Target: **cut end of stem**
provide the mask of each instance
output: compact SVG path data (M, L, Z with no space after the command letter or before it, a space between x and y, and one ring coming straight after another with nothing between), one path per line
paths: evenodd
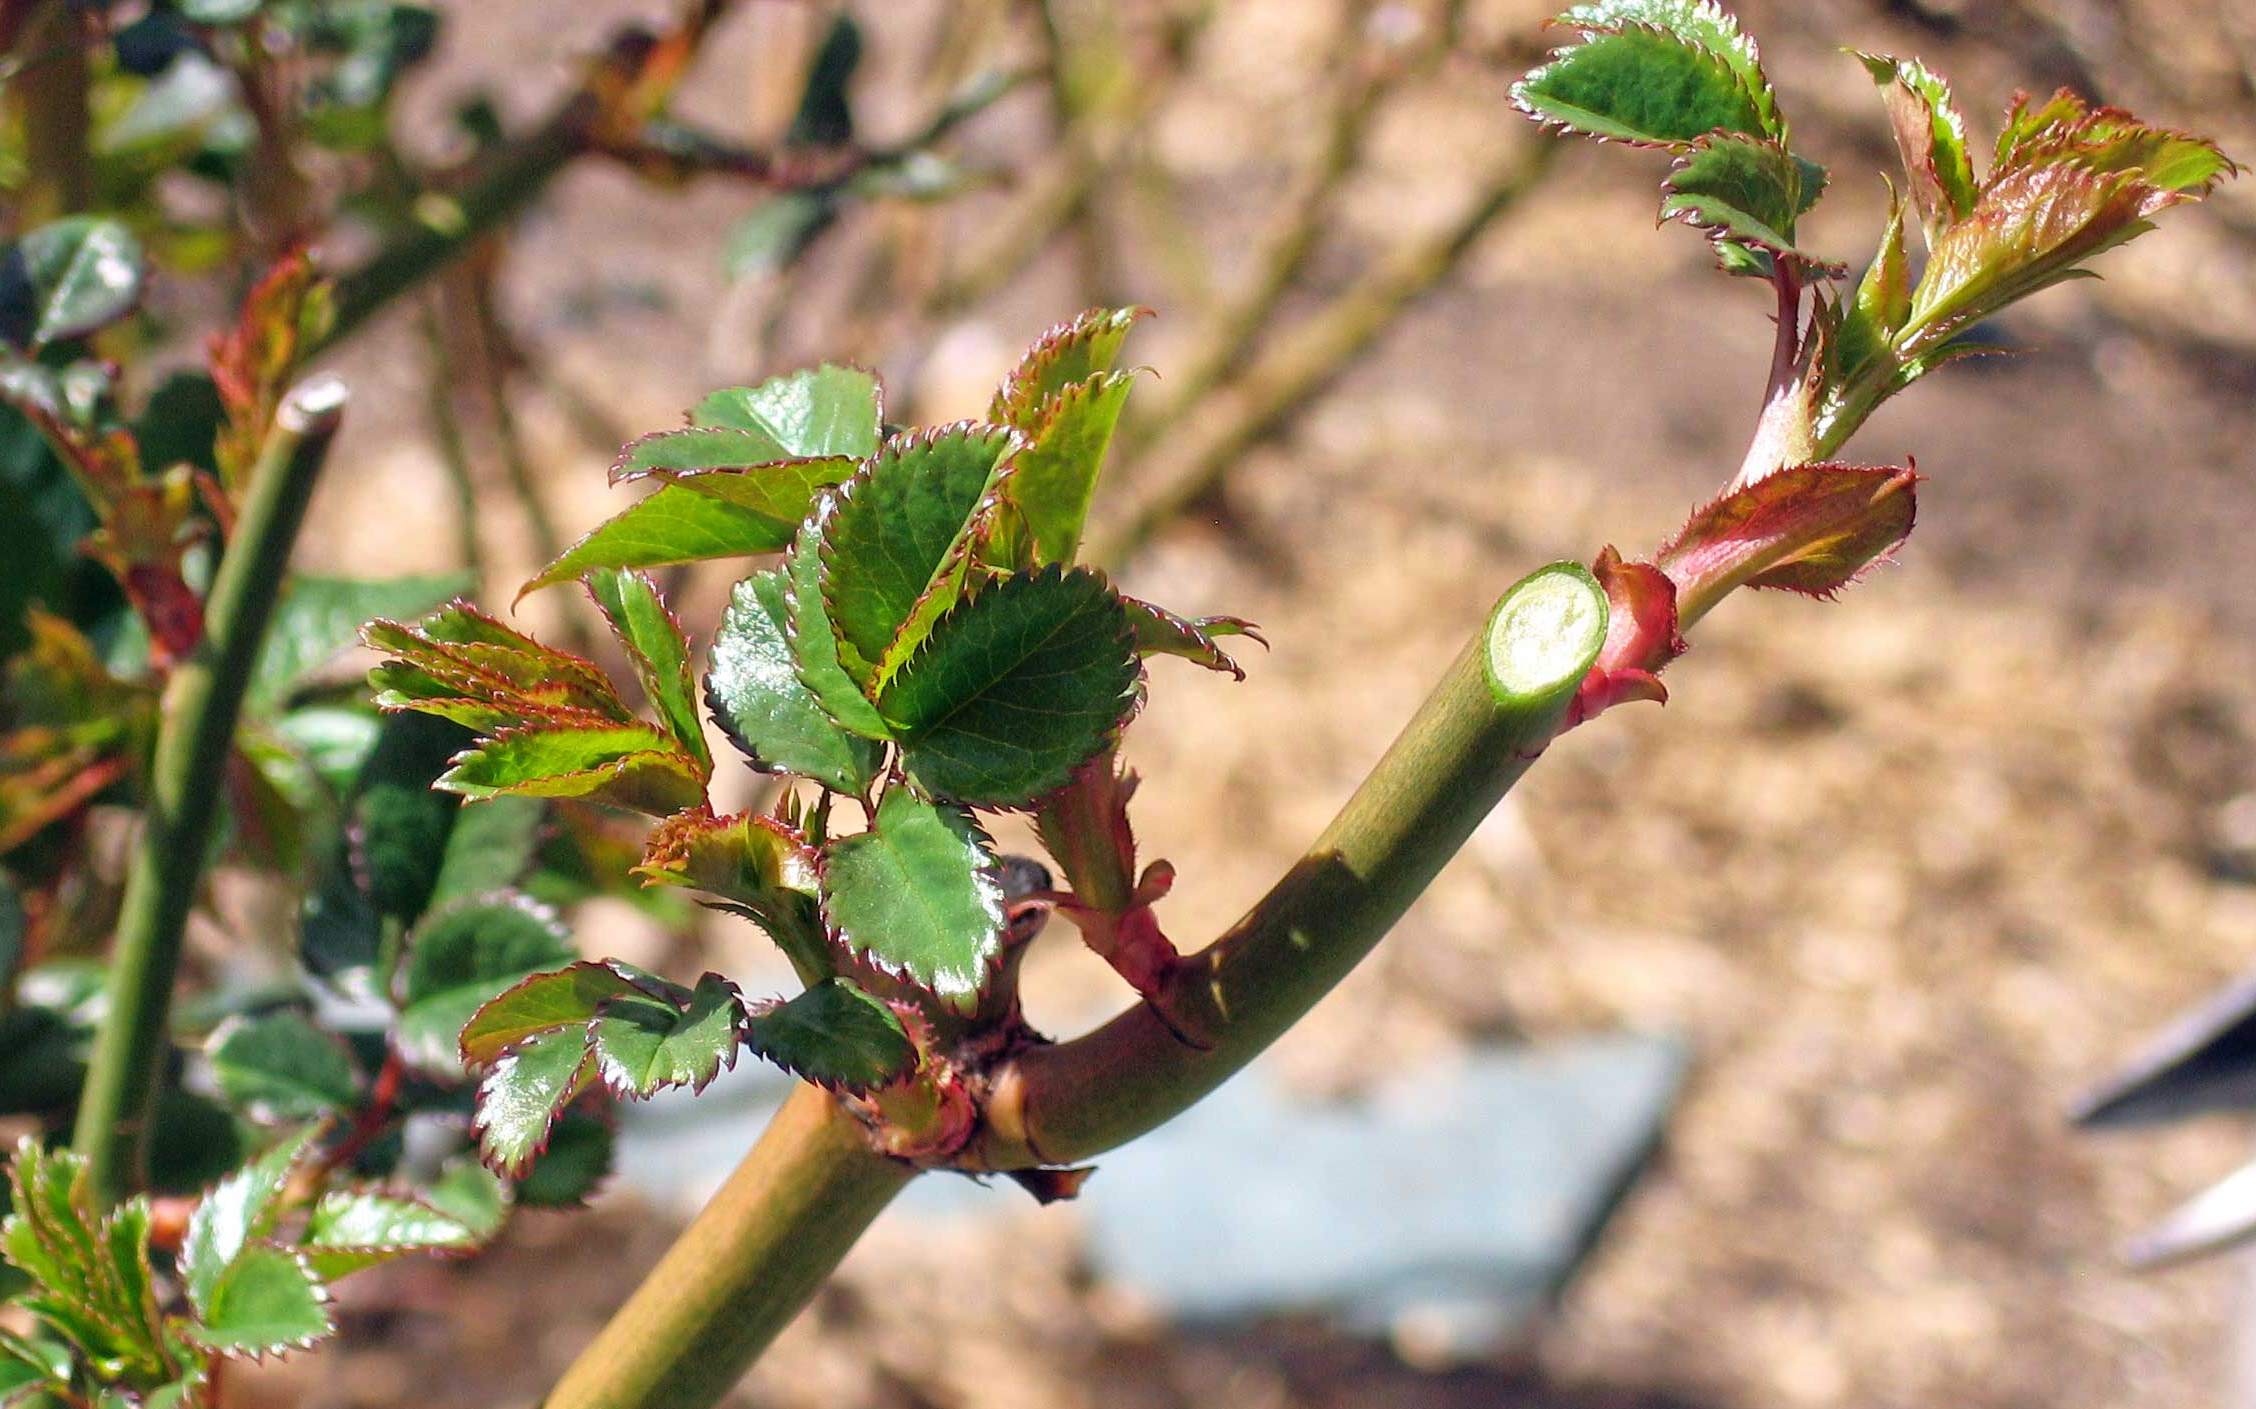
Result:
M277 421L292 434L304 435L325 423L333 422L340 417L349 398L349 391L343 379L331 373L321 373L307 379L288 391L277 413Z
M1596 660L1607 634L1609 611L1605 594L1589 570L1569 562L1550 565L1527 576L1504 595L1491 617L1486 639L1486 675L1500 705L1523 708L1561 701L1572 695Z

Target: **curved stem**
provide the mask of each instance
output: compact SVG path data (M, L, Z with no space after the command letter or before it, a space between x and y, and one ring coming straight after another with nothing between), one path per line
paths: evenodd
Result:
M1083 1158L1128 1140L1189 1107L1283 1033L1367 954L1552 738L1606 634L1607 598L1585 568L1556 563L1515 584L1315 847L1235 928L1188 962L1170 998L1198 1022L1199 1046L1188 1045L1143 1004L1095 1033L1054 1048L1034 1049L998 1070L983 1128L958 1159L963 1168L1013 1169ZM867 1135L827 1092L802 1084L728 1183L567 1372L542 1409L702 1409L720 1400L760 1349L788 1322L915 1169L876 1152Z
M206 603L207 632L193 655L176 668L169 683L154 758L147 818L129 865L108 982L106 1016L98 1031L76 1121L73 1146L88 1159L97 1196L112 1203L138 1183L145 1161L149 1118L169 1044L169 1012L183 933L204 869L239 713L300 525L344 406L343 384L323 376L287 395L251 475L248 490Z
M864 1131L826 1091L803 1083L784 1104L751 1152L598 1336L586 1346L543 1403L543 1409L694 1409L716 1403L822 1283L868 1226L915 1174L915 1167L876 1152Z

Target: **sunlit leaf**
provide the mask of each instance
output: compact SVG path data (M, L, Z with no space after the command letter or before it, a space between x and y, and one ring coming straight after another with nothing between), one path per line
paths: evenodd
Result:
M916 1065L917 1051L898 1015L848 978L829 978L786 1002L763 1007L751 1015L745 1029L746 1044L758 1055L811 1082L839 1091L861 1093L906 1075Z
M199 1323L188 1330L193 1341L221 1355L259 1357L312 1346L335 1332L326 1287L302 1255L270 1244L248 1246L230 1263L208 1290Z
M797 774L848 794L866 793L883 758L883 745L842 729L798 675L788 634L790 610L783 571L771 569L737 583L712 648L705 693L714 718L744 752L763 768Z
M73 216L37 227L18 240L0 261L0 336L19 345L37 346L90 333L127 315L141 298L145 259L138 240L121 222L101 217Z
M875 376L861 368L827 364L771 378L754 387L725 389L708 394L690 413L696 425L734 429L762 437L780 453L763 456L764 460L841 456L863 459L877 452L881 436L882 390Z
M739 1026L743 1013L735 986L718 975L705 974L679 1005L637 992L609 999L588 1030L599 1077L617 1095L640 1098L665 1088L683 1086L699 1092L723 1070L733 1066L740 1041Z
M626 650L646 695L681 749L709 775L712 759L703 733L688 639L650 576L637 570L602 570L588 575L589 590Z
M1028 429L1030 444L1019 456L1004 489L1008 501L1022 515L1033 544L1035 564L1071 562L1077 552L1098 479L1116 425L1135 379L1131 373L1107 373L1064 387L1044 404L1045 413L1037 426Z
M180 1258L181 1276L192 1305L202 1312L209 1308L213 1292L225 1271L246 1248L271 1232L281 1211L281 1201L291 1178L311 1148L316 1130L311 1126L286 1138L217 1185L200 1200L190 1220Z
M1069 387L1102 377L1113 369L1126 338L1136 321L1150 314L1149 308L1091 309L1046 331L1005 379L991 402L989 419L1030 434L1049 418L1052 401Z
M495 1170L510 1177L519 1174L545 1147L558 1114L593 1080L593 1064L582 1027L560 1029L529 1040L495 1062L478 1086L476 1123L482 1158Z
M1513 102L1529 115L1574 132L1636 144L1682 149L1715 131L1784 140L1785 130L1753 40L1712 0L1603 0L1571 8L1559 22L1582 32L1582 42L1556 51L1549 62L1512 87Z
M654 830L635 874L649 883L689 887L723 899L750 916L776 940L805 982L811 983L830 972L818 908L819 888L815 855L799 833L776 818L750 813L721 818L692 810L669 819Z
M970 1012L1002 946L1003 896L989 841L966 810L921 799L904 787L887 791L870 831L831 842L827 850L823 881L824 914L851 952L880 971L903 978L957 1011Z

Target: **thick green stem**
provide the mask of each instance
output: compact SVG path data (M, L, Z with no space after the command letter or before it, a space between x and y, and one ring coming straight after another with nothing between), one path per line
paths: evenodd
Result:
M97 1033L76 1123L74 1147L88 1158L98 1195L113 1202L139 1183L145 1164L149 1118L169 1044L169 1013L183 934L207 857L238 715L308 502L342 414L343 384L325 376L302 385L285 398L256 465L206 604L206 634L194 654L176 668L168 686L153 764L146 823L129 865L108 983L107 1014Z
M1607 599L1586 569L1557 563L1515 584L1318 843L1238 925L1186 964L1175 997L1203 1040L1193 1047L1141 1005L1094 1033L1056 1047L1032 1049L997 1071L984 1126L959 1159L965 1168L1015 1169L1096 1155L1181 1113L1275 1040L1369 952L1556 733L1606 634ZM787 1323L914 1170L875 1151L867 1135L824 1091L802 1085L733 1177L565 1375L543 1409L705 1409L725 1394L759 1350Z
M597 1337L584 1349L545 1401L542 1409L700 1409L720 1401L767 1343L793 1318L877 1215L913 1176L915 1167L876 1152L864 1131L827 1092L802 1084L781 1109L745 1160Z
M1145 1133L1184 1111L1258 1055L1329 992L1370 952L1551 740L1604 638L1608 610L1597 583L1580 566L1559 563L1515 585L1350 800L1305 855L1227 934L1185 962L1161 1000L1168 1018L1142 1003L1085 1037L1028 1051L996 1074L984 1127L969 1162L998 1169L1082 1161Z

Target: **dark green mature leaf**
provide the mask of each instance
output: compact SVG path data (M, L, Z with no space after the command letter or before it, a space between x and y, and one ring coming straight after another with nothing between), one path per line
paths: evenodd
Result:
M1072 771L1104 747L1136 708L1142 672L1128 610L1097 572L1054 568L1005 579L959 604L935 626L924 648L893 678L879 705L903 742L903 763L912 777L937 796L988 806L1019 806L1066 783Z
M696 689L688 639L648 573L630 569L607 569L590 573L586 579L591 594L625 648L646 695L680 747L709 777L712 761L697 706Z
M206 1312L222 1274L251 1243L270 1234L279 1213L281 1199L295 1170L311 1148L317 1129L310 1126L286 1138L220 1183L199 1202L188 1227L180 1256L180 1275L191 1303L200 1313Z
M713 716L739 748L764 769L794 773L850 794L866 794L883 758L883 745L842 729L798 675L787 633L790 609L782 570L759 572L737 584L712 647L705 694Z
M1071 562L1077 553L1101 468L1134 378L1132 373L1106 373L1065 387L1044 403L1045 414L1038 427L1027 430L1032 443L1021 453L1004 489L1007 497L1023 517L1033 545L1033 561L1038 564Z
M1885 104L1912 198L1931 246L1949 226L1971 214L1976 201L1976 183L1968 150L1965 123L1955 107L1948 85L1915 59L1905 60L1872 53L1855 53L1875 82L1883 88Z
M663 816L704 802L704 777L696 762L681 752L673 739L647 724L602 724L503 730L461 754L434 786L476 800L506 795L583 798Z
M836 1091L860 1093L888 1083L914 1070L919 1055L898 1014L851 980L836 976L812 986L791 1000L753 1012L745 1027L745 1043L756 1054L809 1081Z
M1111 371L1127 336L1136 321L1151 314L1149 308L1091 309L1046 331L1002 383L990 406L989 419L1032 436L1050 418L1052 401L1069 387L1091 381Z
M376 618L407 618L423 614L475 586L470 575L455 573L368 580L295 575L288 582L264 641L248 699L253 708L272 708L309 674L354 643L362 624Z
M805 983L814 983L831 971L818 907L819 887L815 855L800 832L776 818L748 812L720 819L703 812L686 812L668 820L651 833L642 862L633 871L648 884L684 886L716 895L754 920L775 939Z
M1121 601L1130 619L1136 652L1143 657L1158 654L1180 657L1211 671L1227 673L1239 680L1245 679L1245 671L1217 644L1217 638L1243 636L1266 647L1268 643L1253 623L1234 616L1210 616L1193 619L1183 618L1140 599L1121 597Z
M1008 429L963 422L893 439L861 473L838 489L836 506L823 527L820 556L823 606L838 635L841 665L866 691L874 689L920 644L931 624L960 593L978 515L988 507L1020 441Z
M532 592L574 579L597 568L650 567L778 552L790 542L794 524L678 483L666 483L652 494L591 530L518 590L519 599Z
M538 853L549 809L538 798L499 797L457 809L430 897L431 904L509 888L521 881Z
M772 460L840 456L863 459L875 454L881 441L882 389L875 375L860 368L827 363L773 378L753 387L725 389L708 394L690 413L696 425L736 429L763 437L782 452L764 458Z
M311 1347L335 1332L327 1288L301 1254L268 1244L255 1244L243 1250L220 1275L207 1294L200 1322L187 1331L194 1342L220 1355L257 1357Z
M820 543L838 503L835 496L825 496L810 514L784 563L787 592L786 632L796 673L824 710L840 727L865 738L881 740L891 737L884 720L843 665L838 637L828 614L822 593Z
M1712 0L1604 0L1571 8L1559 22L1583 32L1583 42L1556 51L1549 62L1512 87L1513 102L1531 116L1574 132L1628 143L1683 149L1716 130L1784 140L1785 131L1753 41Z
M840 146L853 140L854 131L850 94L852 79L861 62L863 47L860 27L851 14L841 11L834 17L821 45L816 49L786 141L793 146Z
M870 831L831 842L827 849L823 880L823 914L852 953L879 971L904 978L958 1012L972 1012L1001 947L1004 897L989 841L966 810L928 801L897 785L885 794Z
M209 1050L212 1071L226 1100L235 1107L250 1110L269 1120L302 1121L329 1115L356 1104L359 1079L342 1041L318 1029L299 1012L286 1010L253 1018L231 1020L214 1033Z
M330 1189L315 1203L298 1244L311 1267L323 1280L332 1280L409 1252L460 1253L478 1248L488 1237L453 1215L419 1199L372 1186L350 1186Z
M674 987L662 979L621 960L579 961L560 969L531 974L485 1002L459 1032L458 1050L465 1063L476 1066L497 1062L510 1050L533 1038L564 1028L584 1029L610 999L634 995L666 1000Z
M707 973L679 1006L636 993L611 999L588 1030L599 1076L616 1095L643 1099L664 1088L683 1086L699 1092L724 1069L733 1067L740 1041L739 1026L743 1013L735 985L718 975Z
M74 216L39 227L20 238L0 263L0 335L19 345L40 346L62 339L82 336L126 316L141 297L145 262L140 244L122 223L102 217Z
M1709 234L1711 238L1797 261L1807 268L1825 267L1822 262L1799 250L1795 243L1795 222L1815 196L1803 187L1813 171L1821 182L1822 171L1796 159L1779 142L1755 137L1721 135L1701 140L1675 162L1663 190L1662 218L1679 220Z
M484 1161L497 1172L514 1178L545 1148L557 1115L593 1081L593 1065L583 1028L559 1029L531 1039L498 1060L478 1086L476 1128Z
M526 977L568 963L574 956L568 934L553 912L523 896L504 894L455 902L427 917L411 936L399 987L400 1016L392 1038L404 1058L421 1069L441 1074L459 1072L459 1035L482 1006Z
M520 1206L542 1208L579 1208L612 1171L616 1153L616 1135L610 1122L599 1114L580 1107L564 1111L550 1131L546 1145L517 1183L514 1196Z

